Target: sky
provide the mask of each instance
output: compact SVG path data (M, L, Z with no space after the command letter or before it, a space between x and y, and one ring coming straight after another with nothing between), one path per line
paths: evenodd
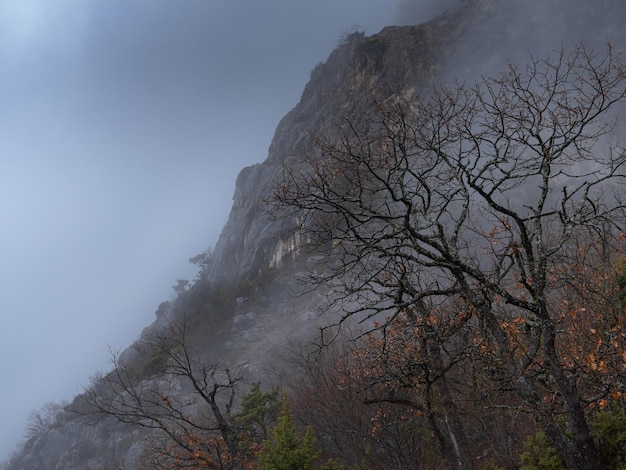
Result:
M47 402L71 400L96 372L110 368L110 353L128 346L152 320L159 303L172 297L176 279L196 276L189 258L215 245L230 209L236 176L243 167L264 161L277 121L296 104L314 66L325 60L343 34L357 28L371 35L386 25L406 21L407 4L426 19L441 2L421 0L262 0L0 0L0 368L4 375L0 392L0 461L21 441L29 413Z

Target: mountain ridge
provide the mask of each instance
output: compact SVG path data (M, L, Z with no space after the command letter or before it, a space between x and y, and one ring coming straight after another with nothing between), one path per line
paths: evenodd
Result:
M333 136L335 128L344 116L352 117L366 114L375 102L420 93L434 82L443 82L461 74L470 76L501 67L510 57L505 53L509 43L519 38L523 27L507 28L522 3L480 0L457 7L425 24L414 26L390 26L371 36L356 32L347 35L325 61L314 68L298 104L279 122L265 161L242 169L237 178L231 212L214 250L201 261L198 280L165 307L154 323L145 329L140 340L120 355L128 363L138 362L141 342L173 321L189 317L203 348L226 363L242 370L253 380L269 377L283 355L284 339L304 341L329 321L319 315L318 307L324 302L325 294L319 291L296 296L298 285L293 276L306 267L308 253L301 253L302 244L292 219L275 219L265 204L286 162L294 162L317 151L311 136ZM132 468L133 462L141 453L139 442L144 433L127 425L117 424L111 419L99 420L74 414L69 409L31 437L8 465L7 469L102 468L115 461ZM583 11L592 3L579 0L571 11L557 15L559 27L554 28L561 38L574 37L576 11ZM540 34L532 35L531 28L544 31L545 25L539 1L531 6L525 33L543 48L552 46L541 43ZM615 2L602 2L605 9L621 13L600 29L608 36L616 37L624 9ZM166 381L168 377L160 377L158 368L144 380ZM549 4L558 12L565 3L555 0ZM485 70L474 71L478 56ZM478 35L477 30L486 31L485 37Z

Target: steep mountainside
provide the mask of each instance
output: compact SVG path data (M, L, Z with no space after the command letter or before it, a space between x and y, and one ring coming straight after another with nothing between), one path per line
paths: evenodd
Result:
M540 54L570 43L611 40L619 44L626 22L626 5L622 1L596 0L475 0L460 3L458 7L426 24L414 26L391 26L370 37L357 33L349 34L324 62L315 67L298 103L279 123L265 162L242 169L238 177L229 219L213 252L198 259L200 273L193 286L181 292L176 300L162 305L156 321L144 331L141 338L121 355L123 362L139 369L147 387L151 382L168 383L175 379L163 375L158 361L148 363L142 355L142 341L166 327L171 321L185 318L193 333L190 337L194 347L207 359L241 371L246 380L268 380L280 367L280 360L290 343L314 336L328 318L319 315L318 306L325 300L323 291L294 295L300 287L292 275L307 268L307 260L316 253L295 254L302 243L291 219L275 219L264 208L285 162L294 162L316 151L311 136L323 135L331 138L343 116L354 117L365 114L376 102L426 93L431 83L449 81L458 76L471 79L501 68L507 60L526 60L529 51ZM112 418L100 419L80 414L81 396L73 403L31 435L7 467L11 469L59 469L132 468L141 450L140 440L146 430L118 423Z
M216 261L211 271L211 277L229 279L254 275L263 266L275 264L284 252L285 240L279 241L285 227L270 221L258 206L271 191L271 184L286 159L297 159L314 151L311 135L332 135L334 126L345 116L356 116L366 113L375 101L383 101L394 96L406 96L427 90L429 84L457 79L472 80L503 68L506 62L525 62L531 53L539 57L560 48L579 43L601 45L607 41L620 45L624 27L619 21L626 13L626 6L616 1L591 2L586 0L560 1L476 0L451 11L429 23L417 26L389 27L368 38L357 33L347 36L326 62L315 68L298 104L279 122L266 162L242 170L237 181L233 206L229 220L215 249Z

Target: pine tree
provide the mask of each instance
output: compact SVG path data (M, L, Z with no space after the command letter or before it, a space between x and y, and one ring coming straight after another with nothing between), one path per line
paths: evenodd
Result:
M291 409L288 399L284 396L282 410L276 426L270 430L271 439L265 442L264 450L259 456L260 466L261 470L312 470L314 461L318 458L319 453L315 448L316 440L312 433L311 428L308 428L303 436L299 434L293 421Z

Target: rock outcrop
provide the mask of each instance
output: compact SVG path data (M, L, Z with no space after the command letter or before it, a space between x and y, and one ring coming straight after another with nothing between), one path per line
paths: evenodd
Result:
M292 276L295 272L306 267L306 259L298 259L297 253L302 243L292 219L276 219L263 208L286 162L295 162L316 151L311 135L332 138L336 126L344 116L354 117L366 114L373 103L397 96L406 97L426 92L431 84L452 80L456 76L471 79L502 68L506 61L526 60L529 52L540 54L571 43L612 40L618 44L623 36L626 14L626 4L618 0L477 0L464 3L428 23L415 26L391 26L368 38L359 32L348 35L326 61L315 67L298 103L279 123L265 162L242 169L237 180L230 216L211 257L202 267L198 281L167 308L142 336L147 336L183 314L192 315L194 324L199 325L196 347L229 366L241 368L251 379L263 378L270 366L275 366L288 339L298 340L314 334L325 320L318 315L317 305L323 301L323 293L315 292L300 296L292 295L298 287ZM7 466L11 469L53 469L114 468L115 463L130 469L140 451L138 441L144 431L108 419L98 420L72 412L70 407L56 418L55 422L32 435ZM125 362L136 362L138 345L134 345L122 354ZM166 380L156 370L146 381Z

